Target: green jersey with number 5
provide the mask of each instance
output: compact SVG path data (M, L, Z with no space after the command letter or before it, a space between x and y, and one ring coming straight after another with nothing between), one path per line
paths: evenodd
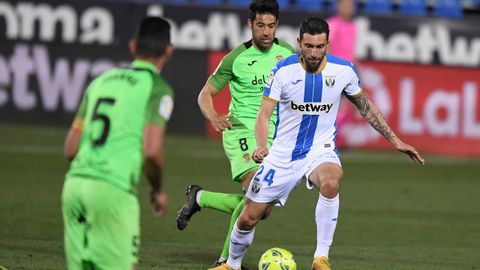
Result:
M130 68L115 68L97 77L90 85L85 94L77 113L77 118L83 119L83 128L78 152L66 176L77 176L109 182L123 189L136 193L137 186L140 179L143 165L143 141L144 127L148 124L158 125L164 129L173 109L173 91L167 82L163 79L154 65L148 62L135 60Z

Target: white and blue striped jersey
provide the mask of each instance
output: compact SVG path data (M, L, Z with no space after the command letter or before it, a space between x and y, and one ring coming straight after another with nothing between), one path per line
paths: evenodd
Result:
M264 99L277 102L277 121L273 144L269 152L273 159L282 162L287 162L302 159L327 147L334 147L337 130L336 125L336 117L340 102L342 93L352 96L361 95L362 87L354 65L350 62L329 54L325 56L318 72L314 73L307 72L301 58L297 53L275 64L264 90Z

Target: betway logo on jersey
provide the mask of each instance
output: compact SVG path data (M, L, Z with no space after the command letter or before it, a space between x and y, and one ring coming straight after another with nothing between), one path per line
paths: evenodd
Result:
M313 103L295 103L291 100L290 108L293 112L303 114L316 114L329 113L333 105L333 103L328 103L330 104L311 102Z

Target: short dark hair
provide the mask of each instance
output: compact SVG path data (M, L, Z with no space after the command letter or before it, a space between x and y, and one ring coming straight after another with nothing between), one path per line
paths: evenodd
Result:
M136 56L151 57L159 57L163 55L166 51L167 46L171 43L170 36L170 26L169 22L162 18L158 17L145 17L139 25L134 38L137 44L136 52Z
M303 21L300 27L299 39L301 40L303 39L303 35L306 33L313 35L325 33L328 41L329 37L329 32L330 32L328 23L324 20L320 18L316 17L312 17L304 20Z
M251 19L251 21L254 21L256 17L257 13L262 14L269 13L273 15L274 15L277 20L279 19L279 5L277 1L275 0L253 0L249 7L249 19Z

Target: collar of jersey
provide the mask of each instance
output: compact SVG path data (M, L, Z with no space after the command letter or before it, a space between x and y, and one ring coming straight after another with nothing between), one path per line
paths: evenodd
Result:
M156 74L159 74L160 71L159 70L155 65L147 61L137 59L133 61L131 65L134 68L145 69L150 70Z
M317 71L316 71L311 74L317 74L321 72L322 72L326 65L327 61L327 57L326 54L323 58L322 62ZM305 71L310 73L307 69L303 61L303 59L302 55L299 55L299 63L300 63L302 67Z

